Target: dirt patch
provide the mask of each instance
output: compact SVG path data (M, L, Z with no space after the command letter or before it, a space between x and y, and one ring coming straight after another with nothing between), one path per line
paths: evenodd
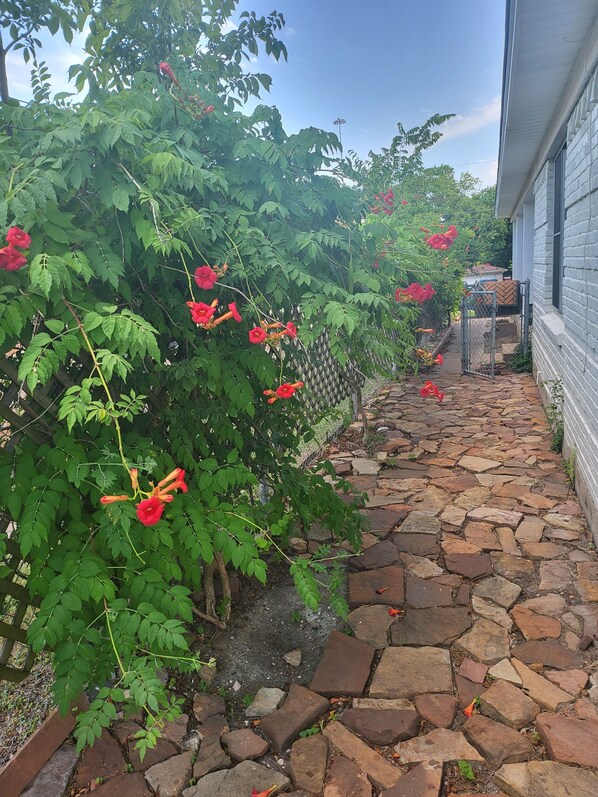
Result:
M0 681L0 768L6 764L49 715L54 706L51 690L53 675L50 656L46 654L38 656L30 673L19 685Z

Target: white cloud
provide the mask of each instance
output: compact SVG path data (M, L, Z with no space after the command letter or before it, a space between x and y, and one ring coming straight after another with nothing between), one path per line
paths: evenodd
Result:
M222 34L226 34L236 29L237 27L235 23L232 20L228 19L223 25L221 31L222 29Z
M443 135L442 141L464 137L491 124L497 123L500 119L501 107L501 99L499 96L494 98L488 103L480 107L474 107L468 115L458 115L448 121L439 128Z
M467 171L482 182L483 187L485 187L496 184L497 176L498 160L496 159L486 161L477 161L467 165L467 168L460 171Z

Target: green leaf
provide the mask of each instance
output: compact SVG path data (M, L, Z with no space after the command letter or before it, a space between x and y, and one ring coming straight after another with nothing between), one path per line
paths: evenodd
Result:
M475 774L471 766L467 761L463 760L459 760L458 763L459 770L462 776L467 779L472 781L476 779Z

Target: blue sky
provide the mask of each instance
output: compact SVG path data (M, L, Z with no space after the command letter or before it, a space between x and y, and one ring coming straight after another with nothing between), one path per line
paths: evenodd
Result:
M263 101L277 105L289 132L311 125L331 130L336 117L347 119L342 128L343 145L362 156L389 144L396 131L397 120L409 127L420 124L434 113L453 113L458 116L446 124L443 139L425 154L425 165L452 164L457 174L468 170L486 185L495 183L504 33L504 0L378 0L375 4L362 0L241 0L238 10L248 9L264 15L275 9L284 14L287 25L282 35L289 52L288 62L278 62L262 54L250 68L268 73L274 78L271 92ZM69 48L60 40L46 39L43 54L53 75L56 91L65 88L67 66L81 58L78 47ZM28 96L27 71L17 53L9 55L9 76L12 94L24 99Z

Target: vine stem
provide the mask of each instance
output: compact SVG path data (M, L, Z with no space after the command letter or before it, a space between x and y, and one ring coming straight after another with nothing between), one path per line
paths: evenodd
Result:
M123 677L127 675L127 671L125 668L117 648L115 641L109 616L109 608L105 597L104 596L103 601L105 609L105 612L107 627L111 643L118 665Z
M105 378L98 360L95 351L80 319L68 301L63 296L63 300L67 308L73 317L83 337L101 382L103 388L109 401L114 406L114 400L107 382ZM121 460L125 468L130 475L131 471L125 456L120 424L117 417L111 416L115 426L118 447Z

